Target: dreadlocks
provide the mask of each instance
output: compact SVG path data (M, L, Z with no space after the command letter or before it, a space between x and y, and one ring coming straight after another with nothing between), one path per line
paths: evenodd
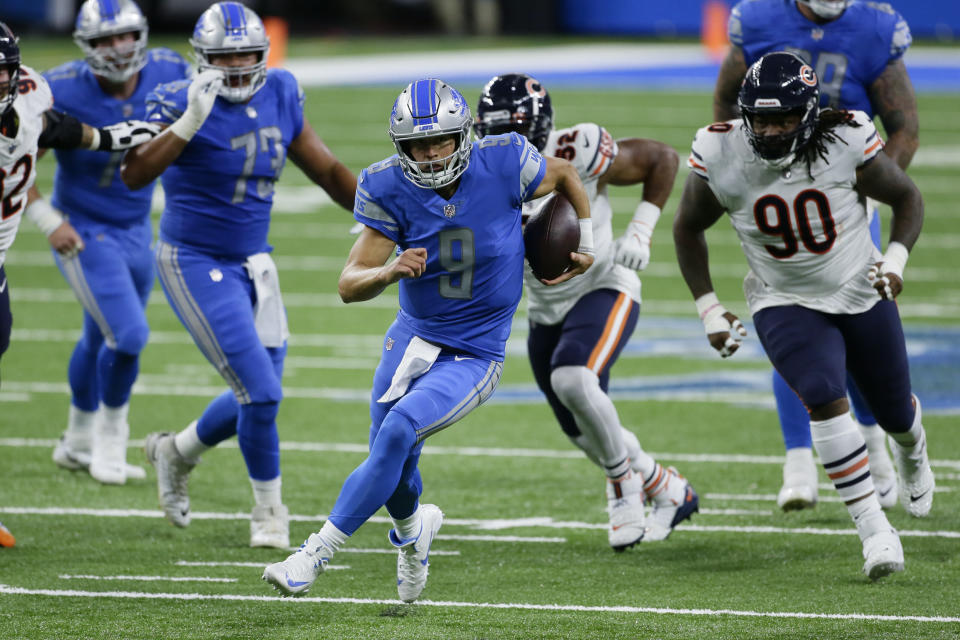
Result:
M853 112L843 110L826 109L821 112L809 142L798 152L797 159L805 162L809 177L813 180L812 165L818 157L828 163L826 144L838 141L847 144L836 132L836 128L842 125L856 128L862 126L854 120Z

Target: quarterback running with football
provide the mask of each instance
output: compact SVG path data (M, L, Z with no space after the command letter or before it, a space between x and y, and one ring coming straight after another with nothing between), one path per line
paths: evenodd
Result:
M905 263L922 227L923 203L919 190L882 148L883 143L871 119L861 111L819 110L819 79L812 68L793 53L777 52L763 56L749 68L737 99L744 119L710 125L697 132L688 162L691 168L673 226L680 269L693 295L710 344L725 358L734 354L746 332L741 322L719 302L711 282L704 231L727 212L739 237L750 268L743 287L758 335L773 365L809 409L813 444L825 469L855 523L863 546L864 572L873 580L904 568L900 539L889 523L876 496L865 441L848 409L846 373L849 369L882 429L888 434L898 473L902 504L913 517L926 517L932 506L935 481L929 462L919 400L912 393L903 331L894 298L902 291ZM871 241L864 197L872 197L893 207L889 249L882 255Z
M671 468L664 468L642 449L635 434L622 426L617 410L607 393L611 369L633 332L640 312L641 284L636 272L648 267L652 232L672 188L678 168L677 152L661 142L635 138L616 140L598 123L580 123L565 129L554 129L552 101L544 85L528 74L506 74L492 78L481 92L474 128L479 138L513 131L522 134L546 156L563 158L575 165L590 199L596 263L586 275L554 287L544 286L527 267L524 278L528 302L528 353L534 376L566 436L605 472L609 521L608 542L614 550L621 551L641 541L665 540L675 526L698 510L698 497L688 481ZM612 226L612 210L607 191L608 185L631 185L643 183L643 197L623 235L614 241ZM527 213L534 213L542 200L524 204ZM644 502L652 503L650 518L645 517Z

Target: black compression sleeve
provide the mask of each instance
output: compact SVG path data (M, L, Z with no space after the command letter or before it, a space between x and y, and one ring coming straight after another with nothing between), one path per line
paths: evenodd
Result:
M45 117L45 127L39 139L39 147L44 148L74 149L81 146L83 131L82 123L72 116L50 109L44 113Z

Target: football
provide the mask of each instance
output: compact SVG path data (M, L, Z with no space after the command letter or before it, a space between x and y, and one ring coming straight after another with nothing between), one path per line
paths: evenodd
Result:
M545 204L540 207L539 211L528 220L524 228L523 234L525 249L525 256L535 276L539 279L553 279L562 274L571 264L569 254L576 251L579 246L580 236L578 217L571 203L561 193L554 193Z

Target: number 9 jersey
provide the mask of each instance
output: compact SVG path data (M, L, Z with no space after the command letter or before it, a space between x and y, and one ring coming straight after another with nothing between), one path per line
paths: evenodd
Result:
M857 170L881 152L884 144L868 115L855 110L849 114L858 127L842 124L833 129L838 140L826 143L826 162L820 157L811 165L812 180L805 161L798 161L784 169L774 169L759 160L749 142L741 120L713 124L697 131L687 165L706 182L727 213L738 235L751 270L743 283L751 314L770 306L798 305L828 313L856 313L869 310L880 298L865 276L868 268L880 255L871 241L865 204L856 191Z
M287 148L300 134L303 127L304 96L295 78L286 70L269 69L265 84L248 102L234 103L218 97L209 116L178 158L161 176L166 202L160 226L160 238L169 244L186 246L210 255L239 259L268 250L267 239L275 183L285 164ZM166 125L172 124L186 111L189 80L159 86L147 98L147 121Z

